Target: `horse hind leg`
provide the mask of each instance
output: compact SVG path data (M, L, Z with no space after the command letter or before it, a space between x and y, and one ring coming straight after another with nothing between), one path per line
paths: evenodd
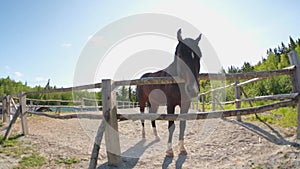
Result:
M143 120L141 120L142 128L142 138L145 139L145 123L144 125L145 121ZM141 101L140 104L140 113L143 114L144 114L145 107L146 105L144 104L146 103Z
M142 128L142 138L145 139L145 129L144 120L141 120ZM144 112L140 112L143 114L144 114Z
M155 120L153 120L152 122L151 120L152 130L153 128L153 133L157 140L158 139L159 140L160 139L157 133L156 124ZM158 107L158 105L154 105L152 104L149 108L149 113L157 113Z

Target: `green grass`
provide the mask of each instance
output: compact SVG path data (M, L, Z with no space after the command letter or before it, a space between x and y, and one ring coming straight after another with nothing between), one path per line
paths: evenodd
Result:
M37 152L33 147L30 142L24 143L26 142L22 142L18 141L19 135L14 135L9 138L10 139L4 140L3 139L3 135L0 135L0 153L13 158L20 159L19 164L18 166L14 167L14 169L28 168L44 166L42 165L46 164L46 158L42 156L37 153Z
M262 164L257 164L259 165L254 165L250 167L253 169L263 169L263 168Z
M22 168L35 167L39 167L44 165L45 163L46 165L46 161L45 157L38 155L40 154L34 153L33 154L29 156L23 157L19 163L19 166L15 167L18 168Z
M297 125L297 116L296 109L293 107L283 107L285 108L281 108L273 110L266 114L258 114L259 118L263 121L270 124L275 124L275 125L287 128L292 127L296 127ZM245 119L252 121L257 121L256 117L254 116L249 116L249 117Z
M18 140L17 140L19 137L19 135L14 135L10 137L6 140L3 140L4 136L2 134L0 137L0 145L2 145L4 147L13 147L19 144Z
M273 110L266 113L259 113L258 115L262 121L267 122L265 123L273 124L278 126L287 128L292 127L296 127L297 125L297 112L295 108L296 107L291 106L289 107L285 107ZM269 104L274 103L273 101L255 101L257 102L253 102L253 106L261 106ZM223 105L224 109L227 110L234 110L235 108L235 104L226 104L228 105ZM247 115L249 116L244 116L246 120L251 121L260 121L253 115ZM249 108L250 104L248 102L244 102L241 104L241 108ZM211 104L209 105L205 105L205 110L207 111L211 111ZM220 106L216 105L218 111L219 109L220 111ZM199 108L202 108L202 106L200 103Z
M59 163L61 163L69 165L75 164L80 162L82 160L73 157L71 158L61 158L56 161Z
M37 147L30 142L18 141L19 135L14 135L12 136L8 139L4 141L3 139L4 135L0 135L0 154L5 154L3 155L8 156L20 160L18 165L13 168L15 169L34 168L38 168L45 165L50 161L38 153ZM57 160L54 161L57 163L66 165L67 168L72 166L72 165L80 162L84 160L85 159L80 159L73 157L71 158L61 158Z
M11 137L7 140L4 141L3 139L3 135L0 135L0 153L10 157L19 158L23 155L29 154L33 152L33 150L31 146L27 146L23 144L23 143L18 140L19 136L20 135L15 135Z

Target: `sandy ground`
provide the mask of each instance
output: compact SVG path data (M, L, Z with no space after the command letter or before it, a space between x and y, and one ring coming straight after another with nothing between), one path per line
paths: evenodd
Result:
M295 139L295 128L289 129L285 129L258 122L236 122L234 118L221 119L188 121L185 136L185 144L188 152L187 156L179 155L177 150L179 123L176 121L176 127L173 146L175 155L173 158L169 157L165 157L166 144L168 135L167 128L167 122L163 121L157 121L157 129L160 137L159 141L153 136L150 122L146 120L146 140L141 140L141 126L139 121L124 121L119 123L120 139L123 164L118 168L256 168L300 168L300 141ZM43 117L34 116L28 118L28 122L30 135L27 137L22 137L21 141L29 141L38 147L40 153L51 161L42 168L66 168L66 164L60 164L53 162L60 158L76 158L82 160L78 163L73 165L69 168L88 168L90 156L96 132L101 120L79 119L62 120ZM105 143L103 139L101 146L98 161L98 168L114 168L108 166L106 156ZM0 154L0 168L12 168L18 161ZM13 133L20 133L21 129L19 120L14 126ZM122 111L122 113L130 112L131 110Z

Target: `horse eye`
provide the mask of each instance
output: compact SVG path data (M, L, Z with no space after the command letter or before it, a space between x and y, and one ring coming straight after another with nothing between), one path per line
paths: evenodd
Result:
M194 53L195 52L191 52L192 58L193 60L195 58Z

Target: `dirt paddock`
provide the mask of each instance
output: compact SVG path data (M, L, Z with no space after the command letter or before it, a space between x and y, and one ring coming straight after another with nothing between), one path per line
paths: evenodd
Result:
M139 121L124 121L119 123L120 139L123 163L119 168L256 168L300 168L300 141L295 139L295 129L285 129L262 123L263 122L236 122L234 118L221 119L188 121L185 136L185 143L188 153L187 157L179 155L176 147L178 140L179 123L176 121L176 129L174 133L174 141L173 145L175 153L175 157L165 157L165 153L168 133L166 121L157 121L157 128L160 140L155 139L152 133L150 122L146 120L146 140L141 140L141 126ZM101 120L79 119L60 120L39 116L28 117L28 123L30 136L21 138L22 141L28 141L37 146L40 153L50 161L61 158L75 158L80 159L80 162L72 165L71 168L87 168L96 132ZM105 144L102 140L98 163L98 168L110 168L107 163ZM11 159L0 156L0 168L11 168L18 162ZM50 162L42 168L65 168L66 165ZM13 129L13 133L20 133L22 128L18 120Z

